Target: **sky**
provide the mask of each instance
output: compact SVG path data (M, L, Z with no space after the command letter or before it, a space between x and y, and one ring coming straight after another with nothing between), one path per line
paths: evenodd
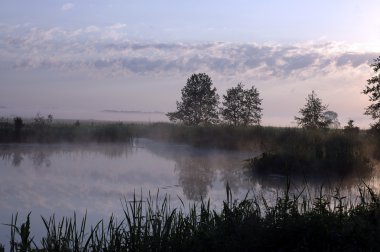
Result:
M188 77L194 73L207 73L211 78L221 97L230 88L241 82L247 87L254 85L261 94L263 111L262 125L295 126L294 118L305 103L306 96L314 90L330 110L337 112L339 120L343 126L351 118L361 127L368 127L372 120L363 114L365 107L369 105L368 97L362 93L368 79L374 74L369 65L380 53L380 2L371 0L321 1L281 0L256 1L234 0L185 1L163 0L148 1L118 0L92 0L70 1L48 0L1 0L0 5L0 117L33 117L38 113L43 115L52 114L55 118L74 119L166 121L164 113L174 111ZM122 113L126 111L139 111L144 113Z

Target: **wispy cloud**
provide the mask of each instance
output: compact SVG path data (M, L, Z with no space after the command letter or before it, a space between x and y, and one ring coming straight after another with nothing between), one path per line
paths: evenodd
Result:
M242 75L257 79L280 78L292 78L303 79L337 72L347 69L360 71L370 63L372 59L378 57L378 52L369 52L354 50L348 45L335 42L311 42L292 45L243 43L239 44L215 42L209 43L168 43L135 41L128 38L126 24L116 24L108 27L90 26L75 30L67 30L60 28L43 29L27 26L0 26L0 56L2 65L7 64L14 67L29 68L54 68L73 71L94 71L109 74L158 74L200 72L212 72L229 75Z
M117 23L112 25L109 27L109 28L117 30L120 29L126 28L128 26L125 24L121 23Z
M72 3L66 3L62 5L61 10L64 11L68 11L74 8L74 4Z
M119 110L109 109L105 109L107 110L103 110L102 112L111 113L116 113L133 114L165 114L164 112L158 111L148 111L132 110Z

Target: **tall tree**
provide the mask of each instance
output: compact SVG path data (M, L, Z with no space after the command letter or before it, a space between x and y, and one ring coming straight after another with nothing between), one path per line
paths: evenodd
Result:
M261 106L260 108L262 99L259 98L259 93L256 88L253 85L250 89L244 90L244 95L245 99L244 104L244 125L255 124L260 124L262 114L261 113L262 109Z
M169 117L169 120L175 122L180 121L187 125L212 124L218 122L218 112L217 110L219 102L219 97L216 91L216 87L212 88L212 83L211 79L207 74L204 73L194 74L189 78L187 80L185 87L181 90L182 96L182 102L176 102L177 106L177 111L165 114Z
M296 122L297 120L298 125L303 127L306 128L325 128L329 125L329 121L324 115L324 114L327 109L327 105L323 105L321 99L317 97L315 91L311 91L313 92L307 96L309 97L306 99L307 103L304 107L300 109L299 113L301 114L301 117L295 117Z
M262 101L259 97L259 93L256 88L252 86L251 89L243 89L244 85L240 83L235 87L228 89L226 95L223 95L223 107L221 113L225 121L235 126L243 125L256 124L260 124L262 114L261 113L262 109L260 106Z
M367 84L364 90L363 89L363 93L369 95L369 100L373 103L367 107L365 111L365 115L369 115L373 118L371 119L377 120L376 124L371 126L378 128L376 127L380 127L380 71L379 73L380 65L380 56L376 59L374 59L374 62L370 65L375 73L373 77L367 80Z

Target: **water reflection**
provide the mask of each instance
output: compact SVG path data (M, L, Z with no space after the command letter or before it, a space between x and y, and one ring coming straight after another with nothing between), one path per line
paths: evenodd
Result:
M124 196L132 193L134 189L141 189L154 191L160 188L169 193L180 195L189 200L198 201L202 198L207 198L211 197L224 199L225 186L227 182L237 196L240 192L244 193L248 190L274 191L285 186L288 178L274 174L265 177L253 176L249 169L244 169L244 160L260 153L244 152L196 148L186 145L171 144L142 139L137 139L132 145L122 144L0 144L0 156L2 160L0 167L2 175L0 189L7 185L11 186L12 182L19 181L24 187L20 189L29 191L37 186L60 185L61 187L46 192L36 189L38 197L48 194L45 198L50 198L55 191L67 201L71 201L70 197L80 192L85 198L84 203L90 199L109 201L110 196L117 200ZM366 179L354 177L340 178L313 178L301 177L291 177L294 187L302 187L305 183L319 185L321 184L348 189ZM9 166L17 168L18 172L14 172L13 177L9 177ZM28 188L24 188L31 181L37 184ZM0 192L4 195L4 188ZM35 170L33 174L29 169ZM71 205L74 210L75 205ZM72 192L75 188L76 192Z
M265 177L252 176L251 170L243 169L244 160L258 154L258 153L195 148L185 145L162 143L144 139L138 139L131 145L119 144L0 144L0 223L8 223L11 215L18 211L26 213L30 211L36 213L36 220L40 214L49 215L53 213L69 216L74 212L83 213L87 211L89 215L104 218L108 218L111 213L123 215L120 200L124 197L131 198L134 191L138 194L142 193L145 197L149 191L155 193L159 188L161 193L176 196L185 199L198 201L202 198L210 198L212 203L216 205L225 199L225 186L227 182L232 189L235 197L244 197L248 189L259 195L264 195L266 199L276 196L277 191L285 187L287 178L283 176L272 175ZM327 178L323 181L300 177L292 179L292 189L301 190L314 182L318 187L309 186L308 192L317 195L321 181L326 189L336 187L347 188L349 192L359 182L357 178L348 178L333 180ZM172 197L172 203L173 207L180 204L176 197ZM2 239L2 230L0 227L0 242ZM374 179L373 184L378 185L378 180Z
M140 139L138 143L152 153L175 162L175 167L174 171L178 178L178 184L182 187L183 193L188 200L198 200L207 198L212 190L217 190L221 189L224 193L225 186L228 182L233 191L237 192L242 188L248 190L250 186L249 181L246 176L242 171L242 167L244 164L244 160L259 153L231 151L216 149L200 148L196 148L186 145L165 144L152 141L145 139Z
M13 155L12 162L13 166L17 167L20 166L21 162L23 161L23 157L21 153L17 152L15 153L13 153Z
M119 144L88 144L84 145L58 144L47 145L39 144L20 144L0 145L0 156L3 161L23 170L34 168L36 172L54 173L59 176L57 169L64 169L72 174L81 177L86 176L85 180L90 184L98 182L136 184L131 182L139 181L138 187L145 186L150 189L159 188L169 189L173 185L179 185L183 195L190 200L199 200L208 196L217 187L223 187L228 183L235 192L248 190L258 185L263 189L270 190L277 188L283 188L286 183L286 177L273 174L265 177L255 176L248 170L242 168L244 164L243 160L259 153L255 153L196 148L185 145L180 145L157 142L145 139L138 139L133 145ZM360 178L313 178L300 177L291 179L294 183L300 185L306 181L312 184L332 184L342 187L350 187L354 184L360 182ZM110 160L117 161L120 170L114 169L115 165ZM98 191L100 196L105 193ZM140 157L140 159L133 161L136 157Z
M199 200L203 197L205 199L208 193L208 189L212 186L212 182L216 176L216 170L211 168L210 162L208 158L201 157L197 157L189 158L183 157L176 161L175 170L178 174L179 184L183 187L183 192L188 199L193 200Z
M90 155L88 154L102 155L109 159L115 158L126 157L133 151L133 147L129 145L125 144L55 144L0 144L0 156L3 161L10 161L14 167L19 167L23 161L30 160L33 162L33 167L37 169L44 167L50 167L52 162L49 158L53 155L70 155L74 153L81 155Z
M244 183L244 177L239 171L245 158L250 157L253 153L248 153L194 148L184 145L177 145L152 141L145 139L138 139L133 145L121 144L0 144L0 171L2 175L0 179L0 194L3 198L0 202L0 209L33 209L41 207L55 212L59 209L82 211L87 210L107 214L120 208L120 199L125 196L129 198L134 191L146 193L149 191L154 192L158 189L173 196L177 195L183 199L197 200L210 197L219 201L225 199L224 188L227 183L237 190L243 188L248 191L249 185Z

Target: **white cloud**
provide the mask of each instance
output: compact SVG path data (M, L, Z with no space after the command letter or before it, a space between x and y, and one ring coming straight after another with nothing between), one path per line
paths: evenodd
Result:
M118 23L114 24L108 27L111 29L114 30L123 29L127 27L127 25L122 23Z
M84 29L84 31L89 33L93 32L97 32L100 31L100 28L96 26L92 25L87 27Z
M13 26L1 24L0 29L0 73L14 70L10 68L33 69L37 72L49 69L53 72L62 72L66 76L90 76L100 80L108 80L110 76L120 79L134 79L130 82L140 83L137 79L157 84L156 80L166 80L182 84L184 79L194 72L204 72L209 73L221 94L228 88L241 81L247 85L255 84L262 92L265 114L264 123L276 125L278 121L291 121L304 103L304 99L311 90L317 91L321 98L329 103L331 109L338 112L343 123L351 118L362 125L369 125L363 119L363 108L368 105L368 99L361 93L366 81L373 72L369 66L373 59L378 57L379 51L365 51L346 43L330 41L307 42L290 45L272 44L211 42L207 43L170 43L139 41L131 40L123 29L124 25L105 26L90 26L71 30L55 27L44 29L26 25ZM174 96L157 101L158 105L173 100L171 104L176 104ZM283 119L277 119L280 114Z
M61 10L64 11L68 11L74 8L74 4L72 3L66 3L62 5Z
M308 42L291 45L244 43L240 44L216 42L208 43L167 43L131 41L123 30L127 26L123 24L116 24L108 27L89 26L82 29L70 30L59 28L42 29L33 27L16 26L10 27L0 25L0 59L18 67L29 68L55 68L71 70L75 69L116 74L161 74L201 72L211 72L219 75L238 76L259 80L278 79L306 79L320 76L333 75L343 71L360 72L367 71L369 62L378 56L377 52L354 51L350 45L334 42Z

